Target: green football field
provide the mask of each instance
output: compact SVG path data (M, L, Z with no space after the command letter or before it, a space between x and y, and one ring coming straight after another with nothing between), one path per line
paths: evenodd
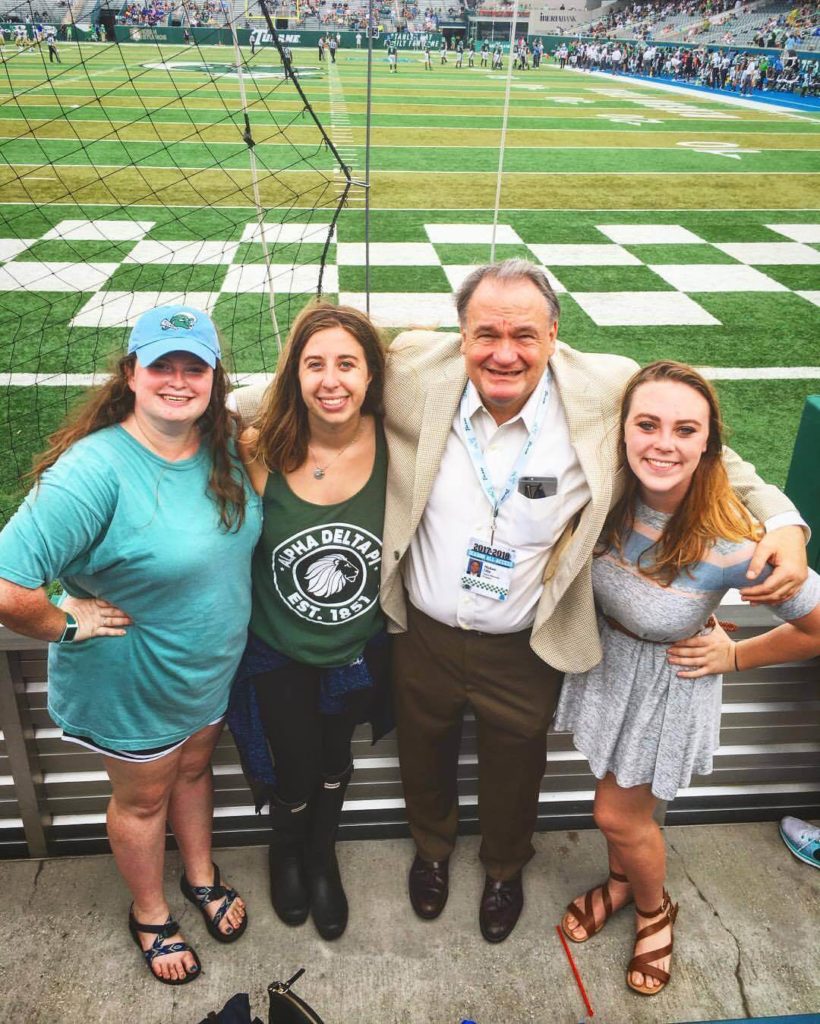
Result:
M212 312L228 347L228 364L239 378L276 367L272 305L280 333L317 288L323 251L322 287L327 298L366 307L389 334L412 325L456 329L452 293L471 268L490 259L507 74L437 62L426 72L419 54L402 52L397 75L389 74L383 49L374 54L369 166L371 218L365 231L366 54L341 50L337 65L319 64L313 49L293 52L304 94L355 180L331 237L328 230L345 179L271 47L256 52L240 82L228 47L61 45L62 65L48 65L38 51L20 53L6 43L0 79L0 508L7 512L20 494L15 480L74 397L111 363L138 313L160 302L184 301ZM720 391L733 445L771 481L783 484L805 395L820 393L820 173L818 115L566 70L550 65L512 77L494 257L522 256L545 267L562 301L561 340L584 350L624 353L644 362L668 356L706 367ZM243 89L254 154L244 140Z

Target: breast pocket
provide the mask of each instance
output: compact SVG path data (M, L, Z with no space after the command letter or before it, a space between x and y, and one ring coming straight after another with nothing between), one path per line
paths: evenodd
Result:
M517 492L512 499L515 516L515 536L504 539L520 547L552 547L564 526L564 515L565 499L558 494L541 498L527 498Z

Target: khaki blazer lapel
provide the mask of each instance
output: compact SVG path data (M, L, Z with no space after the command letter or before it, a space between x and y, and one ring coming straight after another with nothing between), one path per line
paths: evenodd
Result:
M419 438L415 470L413 502L409 527L411 538L415 532L425 508L438 472L451 427L457 412L467 378L462 362L460 366L455 366L437 382L430 386L425 397L421 431Z

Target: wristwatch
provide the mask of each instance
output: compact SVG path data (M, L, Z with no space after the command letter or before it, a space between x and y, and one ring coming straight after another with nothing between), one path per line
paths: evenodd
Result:
M61 636L56 643L60 644L69 643L74 641L79 628L79 624L75 618L71 613L66 612L66 622L65 627Z

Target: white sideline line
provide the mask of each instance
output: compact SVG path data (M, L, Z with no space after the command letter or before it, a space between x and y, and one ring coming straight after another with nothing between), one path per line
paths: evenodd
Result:
M782 176L802 175L819 176L820 171L779 171L775 170L749 171L732 170L722 171L713 169L698 171L675 170L665 171L504 171L505 176L536 176L540 177L565 176L587 177L592 176L713 176L718 173L721 177L732 176L750 177L775 175ZM158 165L142 164L125 167L121 165L107 165L92 163L77 164L59 163L59 169L90 169L120 171L134 169L141 171L154 170L183 172L190 175L220 171L224 173L250 173L249 167L187 167L179 165ZM495 171L434 170L435 175L496 175ZM317 168L309 170L291 170L280 167L277 172L293 174L317 174L328 173L329 168ZM383 169L374 173L388 174L419 175L419 170ZM43 167L42 163L14 163L7 165L12 168ZM9 184L15 177L11 177L2 184ZM101 205L93 202L86 205Z
M697 367L704 376L712 380L781 380L820 379L820 366L792 367L710 367ZM108 379L109 375L105 373L82 374L12 373L0 373L0 387L89 387L102 384ZM246 386L267 383L274 375L265 373L238 373L231 376L231 382L236 386Z
M656 215L673 213L742 212L733 207L704 208L698 207L665 208L661 212L657 208L621 207L590 207L572 208L562 207L537 207L539 212L625 213L650 213ZM485 207L462 207L436 208L432 210L428 207L374 207L370 209L382 212L423 212L442 217L454 213L480 213L490 216L492 211ZM754 213L817 213L817 207L780 207L770 206L764 209L755 207ZM155 209L168 209L167 204L141 202L130 205L136 208ZM30 200L22 201L15 200L9 201L0 199L0 206L34 206ZM50 201L48 206L66 206L76 208L83 205L73 201ZM122 203L100 202L89 204L98 207L122 209ZM520 212L533 213L533 207L505 207L505 212ZM217 209L254 210L251 206L226 204ZM310 211L315 208L294 206L288 209L299 211ZM450 220L432 221L429 223L449 223Z

